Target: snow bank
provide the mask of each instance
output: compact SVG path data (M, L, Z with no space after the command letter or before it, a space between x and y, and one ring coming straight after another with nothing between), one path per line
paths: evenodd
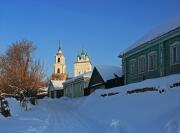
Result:
M50 99L46 98L42 100L40 100L38 105L34 107L29 111L25 112L15 105L19 105L15 100L11 99L11 108L16 109L13 112L13 117L6 119L0 117L0 132L5 133L73 133L180 133L180 86L173 88L170 87L171 85L180 81L180 74L175 74L177 75L173 75L161 78L153 79L149 79L142 82L128 85L107 90L98 90L94 93L87 97L72 99L65 97L61 99ZM127 95L125 91L135 89L142 87L159 87L167 90L163 93L155 92L149 92ZM101 94L106 93L113 92L117 92L118 90L119 94L112 96L102 97Z
M114 88L112 89L104 90L100 89L102 90L97 90L95 93L98 95L105 93L116 92L118 92L125 95L127 92L128 91L134 90L137 89L146 88L150 87L155 88L160 90L165 89L167 91L169 90L174 83L180 83L180 74L173 74L175 75L171 75L163 77L150 79L147 79L141 82L134 83L119 87Z

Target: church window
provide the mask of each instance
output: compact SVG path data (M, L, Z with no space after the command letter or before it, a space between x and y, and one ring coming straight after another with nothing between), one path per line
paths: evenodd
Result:
M58 62L60 62L60 58L58 58Z

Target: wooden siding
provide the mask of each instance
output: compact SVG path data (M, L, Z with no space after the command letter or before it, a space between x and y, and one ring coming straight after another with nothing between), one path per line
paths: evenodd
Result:
M77 79L68 83L64 83L64 96L71 97L71 98L80 97L84 96L84 88L88 87L89 82L89 78L86 77L82 78L84 77Z
M109 80L105 83L105 87L106 89L120 86L124 85L124 77L120 77L118 78L117 78Z
M157 52L157 59L159 58L159 44L155 45L153 47L146 49L143 51L130 56L127 59L126 57L127 62L126 69L126 82L128 83L141 81L145 79L150 78L158 77L160 74L159 69L153 70L155 71L149 71L148 73L148 54L152 52ZM140 56L144 55L146 59L145 72L143 73L139 73L138 70L138 59ZM136 59L136 73L132 74L131 74L129 70L129 66L130 60L133 60L131 59ZM157 60L157 68L159 68L159 61Z
M176 74L176 73L180 73L180 64L172 65L171 65L170 61L171 63L170 59L171 55L170 54L170 46L176 42L180 42L180 35L176 37L168 40L164 42L164 46L165 46L164 50L166 58L164 61L165 65L164 68L165 66L165 75Z

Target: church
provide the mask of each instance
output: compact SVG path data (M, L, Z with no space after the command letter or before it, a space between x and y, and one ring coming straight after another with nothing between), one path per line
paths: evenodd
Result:
M48 91L49 97L54 98L59 98L63 96L64 96L64 92L67 92L66 86L69 86L70 84L70 90L68 91L72 92L72 89L75 90L72 87L72 84L76 83L74 82L75 77L77 80L81 75L90 75L86 73L92 72L92 65L88 55L88 53L83 50L82 51L80 55L78 54L75 60L74 67L74 77L70 79L67 80L66 66L65 57L62 50L60 46L59 47L57 54L56 52L55 59L54 68L54 72L52 75L52 79L49 84L48 89ZM89 83L89 78L87 78L87 76L83 77L85 78L79 78L83 80L78 80L78 84L80 81L80 86L76 86L79 88L82 88L82 85L87 84ZM80 91L77 95L83 95L85 94Z
M55 59L54 68L54 72L52 76L52 80L50 82L48 87L48 91L49 97L54 98L59 98L63 96L64 96L63 81L64 83L67 77L66 70L66 66L65 59L64 55L60 46L59 47L57 54L56 52Z
M82 48L82 50L81 54L78 54L75 60L74 67L74 77L76 77L80 75L84 74L90 71L92 71L92 65L87 52L85 52ZM53 81L54 80L58 80L65 81L67 79L66 68L65 58L61 48L60 46L59 49L55 57L54 72L52 76Z
M92 71L92 64L91 63L87 52L84 52L83 48L82 51L80 55L78 53L76 60L74 64L74 77L76 77L80 75L84 74L90 71Z

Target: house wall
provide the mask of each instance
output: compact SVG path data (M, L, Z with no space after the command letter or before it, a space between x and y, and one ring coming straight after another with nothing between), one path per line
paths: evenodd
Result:
M74 97L79 97L84 96L84 81L78 81L80 82L75 82L74 85Z
M170 46L174 44L173 43L180 41L180 29L174 31L163 37L156 40L154 40L150 42L147 42L150 44L145 45L135 49L123 55L122 61L124 74L125 82L125 84L142 81L142 80L152 78L169 75L171 74L180 73L180 64L173 65L172 66L170 62L171 57L170 52ZM156 69L153 71L148 71L148 54L154 51L155 51L157 54L157 69ZM145 72L143 73L138 72L138 58L143 55L144 55L146 59L145 64ZM130 67L129 69L130 63L131 59L132 60L135 59L136 61L136 73L132 74L131 72L130 74Z
M180 35L176 37L175 37L164 42L164 46L165 46L164 50L166 57L165 61L164 59L165 67L164 65L165 71L165 75L176 74L176 73L180 73L180 64L172 65L171 65L170 61L171 63L170 57L171 59L170 50L170 46L176 42L180 42Z
M48 95L51 99L51 92L48 92Z
M73 84L72 83L66 84L65 82L64 87L64 96L69 97L73 97Z
M73 97L79 97L84 96L84 88L86 88L88 86L89 80L84 78L79 78L81 79L78 79L74 81L68 83L64 83L64 96L75 98Z
M153 70L155 71L149 71L148 73L148 54L152 52L157 52L157 61L159 57L159 44L156 45L150 48L143 50L143 51L130 56L127 58L126 59L126 64L128 64L124 67L126 67L126 81L127 85L129 83L141 81L148 78L154 78L159 76L160 74L160 73L159 69ZM143 73L139 73L138 70L138 58L141 56L144 55L146 59L145 64L145 72ZM130 72L130 67L129 69L130 63L130 61L133 59L137 60L136 61L136 73L132 74ZM157 68L159 68L159 63L157 63ZM157 62L159 62L158 60Z
M54 98L54 91L50 91L49 94L51 98Z
M64 90L56 90L56 98L60 98L64 96Z
M105 83L105 88L108 88L106 89L111 88L124 85L124 77L119 77L121 78L117 78L109 80Z
M51 98L60 98L60 97L64 96L64 90L63 89L61 90L56 90L51 82L50 83L48 87L48 96Z

